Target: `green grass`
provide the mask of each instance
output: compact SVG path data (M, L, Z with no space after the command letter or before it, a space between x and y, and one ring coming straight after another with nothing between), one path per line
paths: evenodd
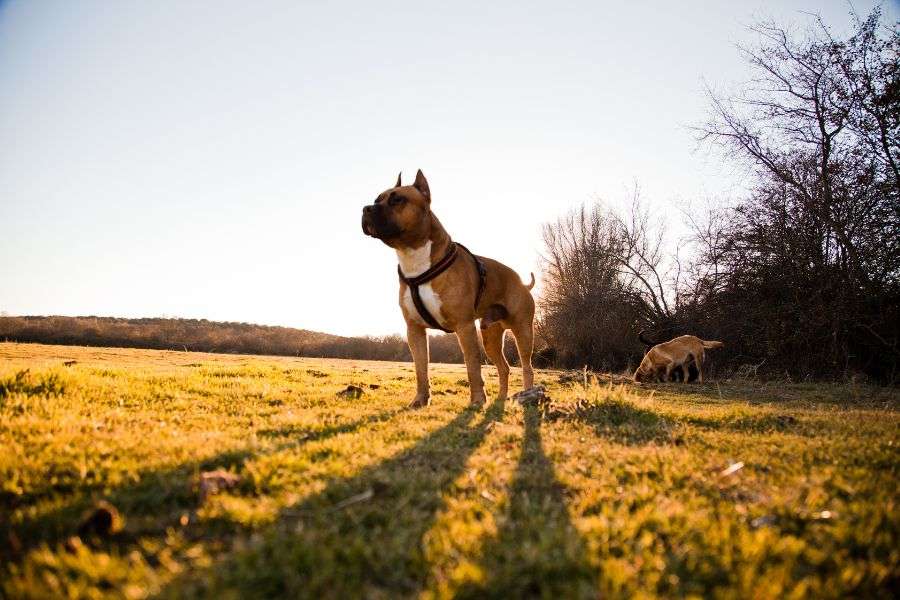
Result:
M898 391L867 386L725 382L700 385L561 384L557 372L539 371L537 381L548 385L556 411L542 412L507 401L470 409L463 366L435 365L432 369L433 406L415 412L404 407L415 391L411 364L0 344L0 596L15 598L82 597L478 597L784 597L891 596L900 584ZM122 527L102 536L81 527L86 515L103 499L119 510ZM236 486L211 496L201 493L200 473L221 468L241 476ZM358 400L337 395L350 383L366 390ZM489 394L497 389L495 371L484 367ZM738 461L745 465L728 476L721 472Z

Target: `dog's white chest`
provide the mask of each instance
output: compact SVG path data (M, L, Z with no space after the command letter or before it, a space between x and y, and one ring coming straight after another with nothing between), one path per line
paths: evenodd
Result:
M428 241L418 248L397 250L398 261L403 274L408 277L412 277L422 274L431 267L431 250L432 242ZM418 286L419 294L423 304L430 314L442 324L441 305L440 297L433 289L430 282ZM422 325L428 325L419 313L413 301L410 289L407 287L403 294L401 302L404 314L411 320Z
M419 286L419 294L423 304L431 315L442 324L441 303L440 297L432 288L431 283L426 283ZM405 314L411 320L425 326L429 326L419 313L413 301L410 289L407 287L404 292L402 301Z

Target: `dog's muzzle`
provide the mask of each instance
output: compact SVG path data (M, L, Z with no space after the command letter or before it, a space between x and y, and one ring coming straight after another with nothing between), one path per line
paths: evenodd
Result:
M370 236L375 237L375 230L374 225L372 222L372 214L374 210L374 205L368 205L363 207L362 216L362 229L364 234Z
M403 232L389 219L385 213L385 208L381 205L373 204L363 206L361 226L364 234L373 237L384 240L398 235Z

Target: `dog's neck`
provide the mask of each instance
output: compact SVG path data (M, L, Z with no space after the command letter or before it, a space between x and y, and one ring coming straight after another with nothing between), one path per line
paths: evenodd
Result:
M426 271L446 254L451 241L449 236L436 217L432 213L429 237L420 246L396 248L399 263L401 270L406 277L414 277L420 275Z

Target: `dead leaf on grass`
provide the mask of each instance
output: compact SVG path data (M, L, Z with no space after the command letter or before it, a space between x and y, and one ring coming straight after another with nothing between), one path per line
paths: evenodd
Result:
M334 510L339 510L351 505L369 500L374 496L374 491L371 487L364 491L348 498L340 502L334 506Z
M739 471L745 466L743 462L737 462L733 463L719 473L720 476L723 477L729 476Z

